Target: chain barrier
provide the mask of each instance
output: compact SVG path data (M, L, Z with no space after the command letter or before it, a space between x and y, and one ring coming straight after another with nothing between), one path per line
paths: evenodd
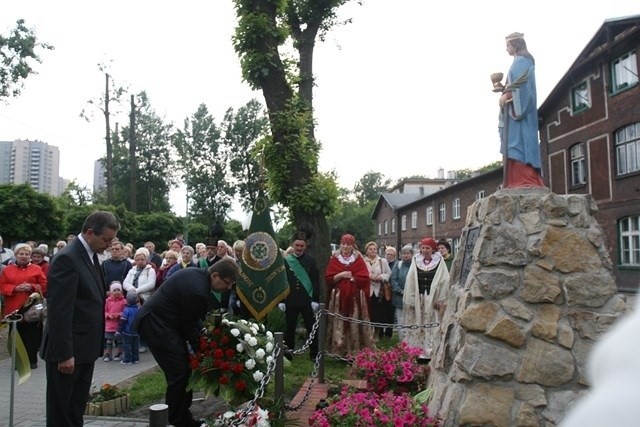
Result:
M334 317L339 320L345 321L362 325L381 328L389 328L397 330L406 329L433 328L439 326L439 322L415 325L403 325L374 322L352 318L336 313L332 313L325 309L319 310L315 314L315 320L311 331L307 339L301 348L297 350L290 350L276 345L272 354L273 358L268 365L267 370L258 387L255 392L254 397L239 414L239 418L232 420L218 421L218 426L240 426L244 424L256 408L258 400L263 397L267 385L275 369L276 361L281 351L289 351L294 355L299 355L305 353L310 347L318 331L321 318L323 314ZM283 408L287 411L294 412L300 409L308 400L310 396L317 379L320 362L322 354L318 353L315 358L313 368L311 374L309 383L301 401L296 405L285 404ZM341 356L331 353L324 352L324 356L327 356L351 364L354 359Z

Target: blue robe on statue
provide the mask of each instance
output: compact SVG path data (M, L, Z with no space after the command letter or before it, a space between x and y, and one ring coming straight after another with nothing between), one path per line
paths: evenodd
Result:
M513 63L508 72L506 84L506 90L512 92L512 102L506 104L501 110L499 124L501 143L501 153L507 157L529 165L538 170L541 168L541 163L538 134L538 121L534 62L530 58L523 56L515 56Z

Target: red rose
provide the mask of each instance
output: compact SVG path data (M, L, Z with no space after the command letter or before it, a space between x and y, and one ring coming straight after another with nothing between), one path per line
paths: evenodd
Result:
M217 360L214 360L212 364L213 368L218 369L221 367L222 363L220 360L216 359Z
M223 370L231 370L232 365L231 364L230 362L224 361L223 363L222 361L221 368Z
M245 391L247 387L246 382L243 380L239 380L235 383L235 387L237 391Z
M221 333L221 329L219 328L214 328L213 333L213 335L220 335Z
M216 349L214 352L214 356L216 359L220 359L223 358L224 354L223 350L219 349Z
M207 347L207 341L206 337L202 336L199 339L199 348L203 349Z
M234 366L233 365L232 371L236 374L241 374L244 368L242 363L239 363Z
M226 335L221 338L222 345L223 344L228 344L230 340L230 338Z
M229 383L229 378L227 376L223 375L219 377L219 383L223 385L225 385Z
M217 342L213 341L210 341L209 343L209 347L212 349L216 349L218 346Z
M194 370L198 368L199 367L199 363L197 359L196 358L192 358L194 359L191 359L190 364L191 369Z
M232 349L230 348L225 350L225 354L228 359L233 359L233 358L235 355L235 351Z

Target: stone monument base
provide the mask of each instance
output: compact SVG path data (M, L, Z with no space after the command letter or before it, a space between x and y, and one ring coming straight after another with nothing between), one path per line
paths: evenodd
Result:
M468 211L461 246L452 267L447 309L440 327L441 333L433 360L429 386L433 392L429 410L444 419L447 426L469 425L478 426L550 426L558 424L573 401L586 393L589 383L585 375L585 363L592 346L628 308L623 296L618 295L602 230L593 217L598 208L590 195L556 195L543 188L501 190L473 204Z

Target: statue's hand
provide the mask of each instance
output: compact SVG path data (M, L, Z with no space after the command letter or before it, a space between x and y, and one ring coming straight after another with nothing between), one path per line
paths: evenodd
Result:
M512 101L512 93L510 92L506 92L502 94L499 100L499 104L500 108L504 107L504 105Z

